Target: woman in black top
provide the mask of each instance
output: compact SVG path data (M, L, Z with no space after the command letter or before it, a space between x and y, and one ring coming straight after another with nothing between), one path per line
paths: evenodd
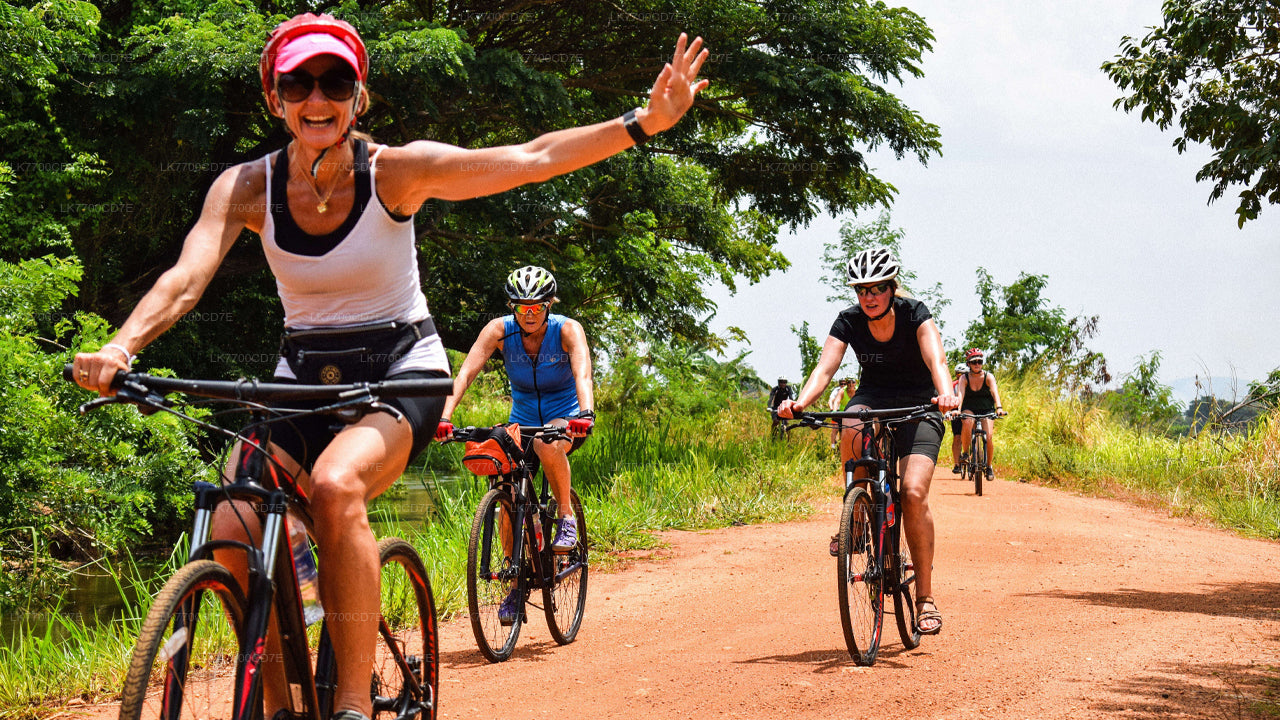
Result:
M1005 415L994 375L983 370L984 358L981 350L974 348L966 352L966 362L969 369L960 385L959 395L961 404L961 409L964 414L961 442L962 451L969 447L975 420L973 415L995 413L1000 416ZM986 450L987 466L978 470L986 473L990 478L994 447L994 424L992 418L985 418L981 421L986 435ZM959 472L958 464L952 472Z
M842 362L846 349L852 346L862 370L857 391L845 409L878 409L936 403L942 413L958 408L938 328L926 306L917 300L896 296L898 265L888 248L879 247L858 253L848 264L848 277L857 294L859 304L841 312L833 325L818 362L796 400L780 403L778 414L787 419L819 399ZM934 525L928 502L929 488L944 429L940 412L914 424L904 424L896 434L899 457L905 533L914 561L918 586L918 627L923 634L937 634L943 622L930 592L934 550ZM861 434L851 423L841 439L841 460L843 465L861 445Z

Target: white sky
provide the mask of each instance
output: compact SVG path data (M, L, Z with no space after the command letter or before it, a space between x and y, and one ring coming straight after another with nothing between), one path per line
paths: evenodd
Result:
M952 304L942 312L944 339L955 342L979 312L975 269L985 267L1001 285L1009 285L1022 271L1050 276L1046 297L1070 315L1101 315L1101 330L1090 347L1105 354L1115 377L1131 370L1140 355L1161 350L1163 383L1200 374L1254 380L1280 364L1280 342L1274 338L1280 311L1280 206L1265 206L1260 218L1237 230L1235 191L1207 206L1211 184L1193 181L1210 152L1200 147L1179 156L1171 144L1176 135L1111 107L1121 93L1098 67L1118 53L1122 36L1141 37L1160 20L1160 0L1078 0L1068 3L1021 0L911 0L905 5L925 18L935 34L934 52L924 58L925 77L891 89L927 120L940 126L944 153L923 166L913 158L895 159L891 153L876 153L870 164L900 191L891 209L892 224L905 230L902 262L919 274L920 288L940 281ZM740 326L750 337L748 361L767 382L782 376L801 381L798 346L788 327L806 320L821 343L840 307L826 302L819 264L823 243L836 239L842 218L825 217L781 239L781 249L794 266L732 296L722 287L709 291L720 307L712 327ZM880 211L871 209L860 220L872 220Z

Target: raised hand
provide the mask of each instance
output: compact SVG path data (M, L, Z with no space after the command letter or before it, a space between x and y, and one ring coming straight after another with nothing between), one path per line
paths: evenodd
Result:
M640 118L643 129L652 135L672 127L692 105L696 94L708 86L710 81L697 79L698 72L710 53L702 47L702 37L697 37L690 43L685 33L680 34L671 61L665 65L652 87L646 116Z

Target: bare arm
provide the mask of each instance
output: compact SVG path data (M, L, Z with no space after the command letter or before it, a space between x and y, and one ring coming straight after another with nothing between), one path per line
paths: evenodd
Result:
M991 390L997 411L1002 411L1002 403L997 384L996 379L993 373L988 373L988 377L990 378Z
M818 362L796 400L783 401L777 408L777 414L784 418L791 418L795 412L800 412L818 399L838 370L848 344L832 336L827 337Z
M504 320L498 317L487 324L469 351L454 381L452 394L446 399L441 418L449 419L461 398L477 376L485 363L501 345L504 327Z
M215 181L206 196L200 217L187 235L178 262L162 275L138 304L110 342L134 355L168 329L196 305L233 243L252 217L256 206L263 206L261 184L255 176L255 169L247 164L225 170ZM78 385L105 395L116 372L129 369L123 352L106 347L97 353L79 353L73 362Z
M379 188L388 204L396 212L410 214L429 198L457 201L499 193L528 183L541 182L592 164L632 147L635 143L625 128L621 117L604 122L547 133L521 145L468 149L430 141L417 141L400 148L387 148L380 161L389 171L386 178L379 177ZM708 54L698 37L690 43L682 32L670 63L665 65L654 84L647 107L638 109L635 116L646 134L653 135L672 127L692 105L695 94L710 84L705 80L697 80L697 75Z
M947 366L940 333L933 319L928 319L917 328L917 337L924 362L929 369L937 396L935 400L940 411L947 412L958 408L959 398L953 393L949 370Z
M571 369L574 377L579 406L582 411L594 410L593 391L593 371L589 348L584 329L578 321L570 319L565 321L561 331L561 341L563 349L569 356Z

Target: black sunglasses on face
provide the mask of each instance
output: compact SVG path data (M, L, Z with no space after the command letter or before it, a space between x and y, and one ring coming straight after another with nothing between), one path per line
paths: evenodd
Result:
M335 69L324 73L317 78L306 72L298 71L280 74L277 78L276 85L277 92L284 101L296 103L305 101L311 94L314 87L318 84L325 97L334 101L349 101L355 94L357 82L355 77L349 70Z
M857 296L862 297L869 294L877 296L882 294L888 290L890 286L890 282L882 282L872 285L855 285L854 288Z
M970 365L976 365L980 366L984 364L984 360L972 360L967 362Z

